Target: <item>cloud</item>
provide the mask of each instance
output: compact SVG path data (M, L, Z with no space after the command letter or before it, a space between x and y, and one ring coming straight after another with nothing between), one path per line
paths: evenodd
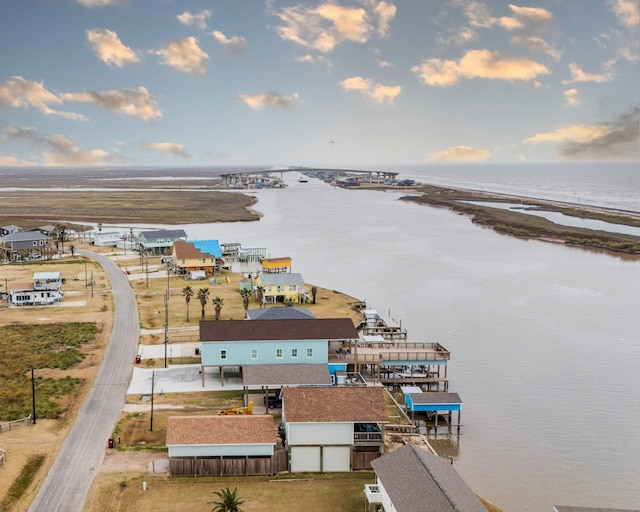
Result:
M608 3L610 7L618 19L621 24L630 27L636 26L640 25L640 5L637 0L609 0Z
M80 114L55 110L49 105L61 105L64 101L55 94L47 90L42 83L29 81L19 76L15 76L6 81L4 85L0 86L0 105L7 107L14 108L27 107L31 106L39 110L46 115L53 115L73 120L86 120L86 118Z
M342 81L341 84L345 91L358 91L366 98L378 104L383 104L385 103L392 104L395 98L401 93L402 89L400 85L392 86L384 86L373 82L373 80L355 76Z
M235 36L228 38L221 32L216 30L210 33L220 44L226 48L233 54L238 56L243 54L247 46L247 42L245 38L240 36Z
M177 19L183 24L189 26L195 26L205 31L207 25L206 21L211 17L211 11L207 9L203 9L196 13L190 13L186 11L178 15L177 14Z
M568 66L571 74L571 80L565 80L561 83L565 84L588 82L602 83L609 82L613 80L613 75L608 72L600 74L595 74L584 72L576 63L572 63Z
M110 111L115 112L119 112L142 119L146 121L152 121L163 116L154 98L145 87L140 87L136 89L113 90L104 92L88 91L73 93L67 93L61 96L66 101L91 103Z
M339 44L346 41L360 43L366 43L374 32L380 37L384 37L388 35L391 20L395 17L396 9L395 5L386 1L364 0L364 8L355 8L342 6L332 2L325 2L313 8L302 5L285 7L274 13L282 21L283 25L277 27L277 32L282 39L325 53L329 53ZM375 28L373 21L378 22Z
M125 64L139 62L140 58L132 49L122 44L116 32L105 29L96 29L87 30L87 39L92 45L99 59L107 64L121 67Z
M4 138L15 140L23 140L44 149L42 156L44 165L49 166L80 167L94 167L122 163L122 159L119 155L110 153L100 149L83 150L75 145L71 139L62 135L55 135L47 136L39 134L34 128L5 126L0 135Z
M449 35L437 37L436 41L439 45L446 46L454 45L457 46L461 46L470 42L476 38L476 32L469 27L455 27L449 29L448 34Z
M576 106L581 105L582 101L577 89L573 88L565 91L564 93L566 104L570 106Z
M440 86L444 87L453 85L464 78L468 79L479 78L509 80L531 80L538 76L549 72L545 66L535 61L527 59L514 57L487 50L470 50L458 61L434 59L427 59L418 65L412 67L411 69L425 85Z
M145 149L162 152L169 153L185 158L189 156L186 150L184 145L174 143L164 142L165 143L160 142L156 143L150 143L142 145L143 149Z
M309 54L303 56L294 58L296 62L309 63L313 64L323 69L328 72L330 72L333 66L332 62L327 58L323 56L319 56L315 57Z
M32 162L22 160L12 156L0 154L0 167L20 167L33 166L36 165Z
M80 4L88 8L101 7L112 5L117 5L119 2L119 0L75 0Z
M184 39L171 41L165 48L151 52L163 58L162 59L164 64L180 71L191 74L204 75L209 57L199 46L197 40L193 37L189 37Z
M559 50L540 37L532 35L528 36L512 36L512 42L529 50L534 52L547 54L555 60L557 61L561 58L562 54Z
M272 106L286 109L295 104L298 100L298 94L294 94L290 96L285 96L272 92L265 92L254 95L244 94L239 94L236 99L240 102L245 104L255 110L260 110L268 106Z
M596 125L570 125L562 127L550 132L540 133L528 138L523 142L536 144L543 142L561 142L558 151L559 156L567 158L616 159L636 159L640 157L639 151L640 129L640 107L634 107L629 113L621 115L613 121Z
M448 148L445 150L430 154L426 161L453 161L476 162L484 161L492 157L490 152L482 149L478 149L467 146L454 146Z

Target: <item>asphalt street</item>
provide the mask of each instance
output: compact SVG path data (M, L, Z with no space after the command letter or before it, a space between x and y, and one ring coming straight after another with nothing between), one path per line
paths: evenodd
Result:
M115 302L115 312L113 329L100 370L85 403L29 509L32 512L81 512L94 477L104 457L107 444L119 415L123 408L126 392L129 385L139 337L139 322L135 298L127 277L121 269L107 257L88 251L77 250L78 253L94 259L103 267L110 281Z

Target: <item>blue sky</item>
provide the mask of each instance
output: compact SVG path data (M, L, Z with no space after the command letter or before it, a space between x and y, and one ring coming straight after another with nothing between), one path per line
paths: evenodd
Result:
M451 162L531 162L640 160L638 132L640 97L640 0L552 0L517 3L468 0L342 0L336 1L216 0L4 0L0 6L0 166L210 166L283 165L360 167Z

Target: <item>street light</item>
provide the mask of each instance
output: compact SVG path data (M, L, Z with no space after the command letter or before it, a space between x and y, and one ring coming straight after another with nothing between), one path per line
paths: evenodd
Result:
M32 420L33 424L36 424L36 408L35 389L34 368L32 365L31 369L31 373L32 395Z

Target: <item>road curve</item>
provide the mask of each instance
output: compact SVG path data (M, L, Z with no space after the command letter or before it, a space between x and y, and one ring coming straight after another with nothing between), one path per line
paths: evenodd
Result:
M115 303L113 329L100 370L75 423L64 441L55 461L48 473L29 509L30 512L81 512L94 477L103 459L108 440L123 406L131 376L139 338L139 325L138 312L134 294L123 271L107 257L90 251L75 250L80 254L95 260L103 267L110 281Z

